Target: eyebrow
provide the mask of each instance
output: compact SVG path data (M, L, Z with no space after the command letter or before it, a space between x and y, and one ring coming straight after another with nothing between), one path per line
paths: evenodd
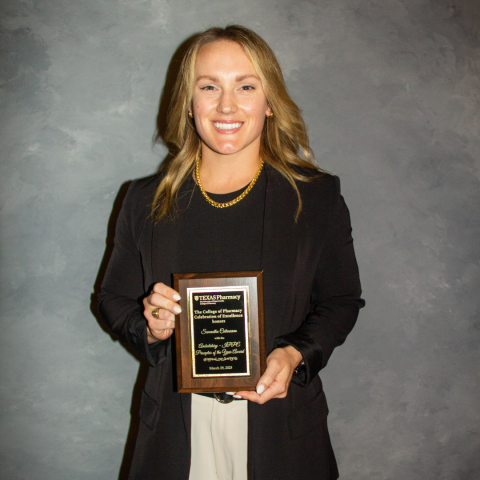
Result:
M211 81L215 82L219 82L219 81L218 77L213 76L209 75L199 75L196 80L197 82L203 79L211 80ZM239 82L251 77L260 80L260 79L257 75L251 74L244 74L236 77L236 82Z
M257 75L251 74L243 74L245 75L240 75L236 77L236 81L238 82L242 81L247 78L251 78L250 77L254 78L258 80L260 80L260 79Z

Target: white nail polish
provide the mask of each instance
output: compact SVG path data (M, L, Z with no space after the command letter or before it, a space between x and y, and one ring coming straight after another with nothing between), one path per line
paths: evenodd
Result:
M239 395L233 395L233 398L237 399L241 399L243 398Z
M182 311L181 307L179 306L174 306L173 309L175 313L181 313Z
M226 392L226 394L230 395L234 396L232 395L235 395L236 392Z
M179 294L175 294L171 297L176 301L179 301L181 298Z
M256 393L260 395L261 394L265 391L265 386L262 384L260 384L256 389Z

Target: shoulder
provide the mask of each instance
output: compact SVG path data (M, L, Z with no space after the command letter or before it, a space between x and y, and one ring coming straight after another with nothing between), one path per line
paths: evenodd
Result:
M124 200L124 206L131 210L134 210L138 213L145 208L150 209L152 204L153 198L160 181L160 176L157 174L133 180L130 184Z
M154 195L160 181L160 175L156 174L145 177L133 180L130 185L128 192L131 197L138 197L140 198L146 195Z
M329 173L307 168L300 168L296 167L295 171L307 179L303 180L296 180L295 182L303 201L307 201L310 199L315 202L321 199L332 199L340 194L340 180L338 176ZM266 170L268 175L269 181L273 181L275 184L280 185L286 190L293 190L292 186L285 176L271 165L267 165Z
M150 222L150 215L153 199L156 189L159 184L160 178L158 174L133 180L130 184L122 203L119 221L126 229L130 230L134 237L138 237L146 223Z
M297 181L297 185L302 195L304 194L308 196L319 197L325 197L332 198L340 193L340 180L338 176L325 172L319 172L318 175L311 175L308 177L308 181Z
M320 176L314 178L306 182L297 182L302 202L302 209L299 217L310 224L313 219L317 222L319 218L323 219L322 224L325 229L341 199L340 190L340 182L339 177L322 171Z

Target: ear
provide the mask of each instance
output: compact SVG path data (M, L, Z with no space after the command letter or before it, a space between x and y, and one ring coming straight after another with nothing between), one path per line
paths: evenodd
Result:
M265 115L268 119L272 114L272 110L270 106L268 104Z

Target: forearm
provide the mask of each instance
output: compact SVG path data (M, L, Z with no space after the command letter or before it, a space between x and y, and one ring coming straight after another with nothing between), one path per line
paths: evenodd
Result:
M142 358L148 361L151 365L155 366L162 362L166 357L167 345L167 341L156 341L149 344L147 334L147 324L143 313L143 309L136 300L131 299L110 293L102 292L98 298L98 307L107 327L121 342L132 347L135 352Z

